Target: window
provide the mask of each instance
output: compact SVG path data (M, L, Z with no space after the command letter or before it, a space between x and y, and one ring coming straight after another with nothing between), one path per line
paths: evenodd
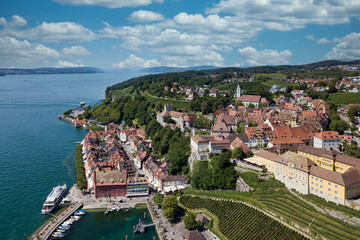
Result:
M331 190L332 189L328 188L328 191L331 192Z
M335 191L334 193L337 194L339 192Z
M331 186L331 183L329 181L328 185Z

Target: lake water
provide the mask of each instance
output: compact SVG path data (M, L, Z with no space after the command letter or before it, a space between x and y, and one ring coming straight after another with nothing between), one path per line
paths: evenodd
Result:
M43 202L54 186L66 183L70 188L76 181L74 161L74 147L86 136L87 130L73 128L69 123L60 120L56 117L65 111L76 106L82 101L92 105L104 97L104 93L107 86L141 75L139 72L124 72L120 73L78 74L52 75L8 75L0 78L0 128L1 132L0 145L0 239L23 239L24 234L28 237L48 218L40 214Z

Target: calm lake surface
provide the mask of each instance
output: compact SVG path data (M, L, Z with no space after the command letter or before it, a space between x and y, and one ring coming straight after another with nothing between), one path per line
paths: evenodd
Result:
M8 75L0 78L0 128L1 132L0 149L0 170L1 174L0 195L0 239L23 239L24 234L28 237L48 218L40 214L43 202L54 186L66 183L70 188L76 181L74 161L74 147L86 136L87 130L73 128L70 123L59 120L57 117L65 111L76 106L82 101L92 105L103 99L106 87L143 74L139 72L123 72L119 73L79 74L43 75ZM96 219L96 213L90 213L89 220L93 214ZM97 237L88 239L102 239Z

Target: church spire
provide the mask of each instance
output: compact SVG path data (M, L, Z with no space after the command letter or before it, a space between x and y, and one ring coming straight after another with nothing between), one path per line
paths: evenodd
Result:
M237 85L236 96L235 97L237 98L241 96L242 92L242 90L239 84Z

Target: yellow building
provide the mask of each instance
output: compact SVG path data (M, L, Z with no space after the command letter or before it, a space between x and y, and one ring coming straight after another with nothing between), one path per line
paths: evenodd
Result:
M336 155L339 153L333 150L329 151L322 149L316 148L303 144L299 145L296 151L298 154L304 156L308 158L318 165L318 166L328 170L332 171L334 170L334 166Z
M263 150L261 150L254 155L255 162L265 165L268 170L274 174L275 179L279 180L285 184L287 188L291 189L293 188L300 192L304 194L309 194L308 182L309 174L311 168L314 164L312 161L305 157L289 151L281 155Z
M360 196L360 174L359 169L353 168L347 171L343 174L331 171L326 170L317 166L313 166L311 169L309 183L310 189L310 193L316 195L325 199L329 201L335 202L341 204L345 204L345 200L355 198Z
M331 201L340 204L346 204L346 200L352 199L360 197L360 159L343 155L338 152L333 150L329 151L301 144L292 149L294 152L288 151L281 155L273 152L262 150L258 152L253 156L257 164L262 163L270 172L274 173L275 178L283 182L289 189L293 188L304 194L313 194L323 198L328 201Z

